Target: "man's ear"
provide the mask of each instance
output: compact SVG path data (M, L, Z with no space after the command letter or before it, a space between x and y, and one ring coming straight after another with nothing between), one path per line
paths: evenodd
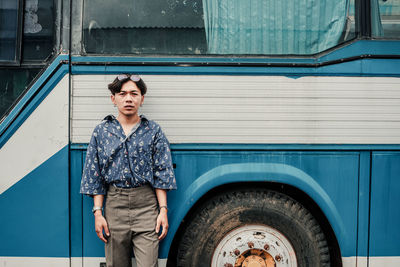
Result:
M115 95L111 94L110 98L111 98L112 103L115 105L116 104L115 101Z
M144 97L146 96L142 95L141 102L140 106L142 106L144 102Z

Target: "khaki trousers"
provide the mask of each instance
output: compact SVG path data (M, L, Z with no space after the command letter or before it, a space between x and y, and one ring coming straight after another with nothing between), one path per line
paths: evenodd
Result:
M154 190L150 186L146 185L141 187L126 189L110 186L107 194L105 206L105 217L107 221L110 232L110 236L105 246L106 263L108 267L131 267L132 249L134 253L138 267L156 267L158 259L158 244L159 246L158 236L155 231L156 221L158 214L158 205Z

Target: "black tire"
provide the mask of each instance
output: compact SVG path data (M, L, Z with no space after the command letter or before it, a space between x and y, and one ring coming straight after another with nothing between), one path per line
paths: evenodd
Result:
M260 224L269 226L279 231L289 240L295 251L298 266L303 267L307 267L330 266L330 258L328 244L319 224L309 211L299 203L293 199L281 193L273 191L261 189L249 189L240 191L231 191L215 196L202 205L188 224L183 233L182 238L179 244L177 255L177 266L184 267L211 266L212 256L216 247L225 235L234 229L247 224Z

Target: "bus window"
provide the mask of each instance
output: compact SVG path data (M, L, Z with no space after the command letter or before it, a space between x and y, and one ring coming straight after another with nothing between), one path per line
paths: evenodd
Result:
M386 38L384 39L400 38L400 0L371 0L372 28L372 36Z
M175 1L156 0L152 1L142 0L136 0L106 1L84 0L83 35L84 45L86 53L125 54L206 54L206 43L203 19L203 9L201 0L191 0Z
M25 91L28 86L40 71L46 64L54 49L55 37L55 19L54 0L1 0L0 3L0 120L4 118L10 108ZM24 24L20 23L23 17ZM19 7L24 6L24 11ZM21 57L19 50L22 50Z
M13 0L4 0L0 2L0 62L15 62L19 59L17 58L18 49L17 39L18 29L18 24L19 17L18 15L19 1Z
M152 1L140 0L124 0L117 2L106 1L84 0L83 37L84 52L99 54L138 54L209 55L303 55L314 54L333 47L354 36L355 28L350 26L354 19L354 14L349 13L351 0L317 1L266 1L262 0L246 1L214 0L180 0L172 1L156 0Z
M53 0L25 0L24 24L23 45L23 61L36 61L45 59L53 52L54 36L54 4Z
M29 84L40 71L40 68L21 68L15 69L0 69L0 120L14 102L26 89Z

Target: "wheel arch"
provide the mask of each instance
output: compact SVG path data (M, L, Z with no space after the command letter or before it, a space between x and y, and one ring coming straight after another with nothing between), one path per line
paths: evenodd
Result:
M340 237L346 233L341 219L336 209L328 195L317 183L314 179L302 171L289 165L283 164L255 163L257 164L229 164L220 166L209 171L198 178L184 191L181 203L183 208L175 213L171 221L171 225L175 225L174 229L170 229L174 236L170 243L168 255L168 262L167 266L174 266L175 264L177 249L181 234L194 214L199 208L204 203L212 196L231 190L258 189L262 188L276 191L285 194L294 199L306 207L310 211L320 224L328 241L331 255L331 260L332 266L341 266Z

